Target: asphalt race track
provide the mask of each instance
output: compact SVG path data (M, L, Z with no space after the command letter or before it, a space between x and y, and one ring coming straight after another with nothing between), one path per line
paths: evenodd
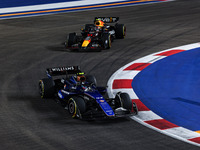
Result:
M159 133L143 126L128 118L103 121L84 121L72 119L64 109L53 100L41 101L38 91L38 81L45 76L45 69L49 67L76 65L80 65L82 69L86 73L95 75L98 81L98 85L105 86L110 76L121 67L134 60L152 53L174 47L199 42L200 30L200 0L178 0L173 2L146 5L123 7L108 9L68 13L22 18L7 20L0 20L0 120L0 150L10 149L20 150L29 149L42 150L46 149L53 150L103 150L119 150L123 149L130 150L144 150L148 149L157 150L173 150L177 149L186 150L194 150L199 148ZM126 24L127 28L127 37L123 40L115 40L112 45L112 49L99 52L71 52L63 48L62 44L69 32L80 32L80 28L87 23L92 23L94 16L120 16L120 22Z

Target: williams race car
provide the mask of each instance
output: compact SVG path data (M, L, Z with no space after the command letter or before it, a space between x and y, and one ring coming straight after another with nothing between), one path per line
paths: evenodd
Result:
M74 33L69 33L68 37L65 43L65 47L68 49L75 50L95 50L108 49L111 47L111 43L115 38L119 39L123 39L125 36L126 32L126 28L124 24L118 24L119 18L120 17L95 17L94 22L94 24L85 24L85 28L83 29L81 29L81 35L77 35L74 31ZM105 23L115 23L115 25L109 25Z
M116 94L115 98L105 98L106 92L106 88L102 87L98 87L95 77L91 75L86 75L82 72L78 66L70 66L68 67L61 67L51 68L47 69L47 74L48 78L45 78L39 81L39 89L41 98L54 98L67 109L72 118L89 119L108 118L125 117L123 116L136 115L138 112L137 105L131 101L130 96L126 93L122 93L120 92Z

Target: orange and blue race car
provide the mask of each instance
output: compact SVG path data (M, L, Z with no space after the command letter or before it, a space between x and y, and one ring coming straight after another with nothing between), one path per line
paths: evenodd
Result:
M69 34L66 41L65 42L65 46L67 49L74 50L98 50L107 49L111 48L111 43L112 43L114 39L122 39L125 37L126 33L126 27L124 24L120 24L118 23L119 19L119 17L95 17L94 22L93 24L85 24L85 28L83 29L81 29L81 35L77 35L77 33L69 33ZM106 23L116 23L113 25L109 25Z

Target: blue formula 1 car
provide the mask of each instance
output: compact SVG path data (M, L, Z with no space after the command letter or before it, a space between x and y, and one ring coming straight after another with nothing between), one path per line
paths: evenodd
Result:
M123 117L129 115L136 115L138 112L137 105L131 101L130 96L126 93L122 93L120 92L116 94L115 98L105 98L106 92L107 92L106 88L102 87L97 87L97 83L95 77L91 75L86 75L82 72L78 66L71 66L67 67L61 67L51 68L47 69L47 74L48 78L45 78L39 81L39 89L41 98L54 98L68 110L70 115L74 118L78 118L82 119L87 118L110 118Z

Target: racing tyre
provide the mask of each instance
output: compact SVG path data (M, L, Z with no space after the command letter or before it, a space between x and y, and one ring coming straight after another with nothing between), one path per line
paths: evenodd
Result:
M131 100L129 95L126 93L117 93L116 97L115 98L115 106L116 108L121 107L122 107L130 111L132 110L132 105L133 107L132 102L132 100ZM136 104L135 105L137 108Z
M133 112L136 116L138 114L138 110L137 106L135 102L134 101L132 105L133 107Z
M83 98L76 96L72 97L71 97L68 102L68 108L69 114L70 114L72 118L80 118L80 119L82 118L82 114L86 111L86 104Z
M91 27L95 27L95 25L93 24L85 24L85 31L88 32Z
M39 81L39 90L41 98L53 98L54 96L55 90L54 88L55 84L53 80L54 79L49 78L45 78Z
M124 24L116 24L115 26L116 38L119 39L123 39L125 37L126 33L126 28Z
M103 42L103 48L106 49L110 49L111 47L111 35L109 34L104 34L102 38Z
M66 41L65 44L66 47L71 47L76 41L76 33L69 33L69 36Z
M120 95L120 93L117 93L115 97L115 108L118 108L123 106Z
M97 86L97 82L95 77L92 75L86 75L86 80L89 84L93 84L93 85Z

